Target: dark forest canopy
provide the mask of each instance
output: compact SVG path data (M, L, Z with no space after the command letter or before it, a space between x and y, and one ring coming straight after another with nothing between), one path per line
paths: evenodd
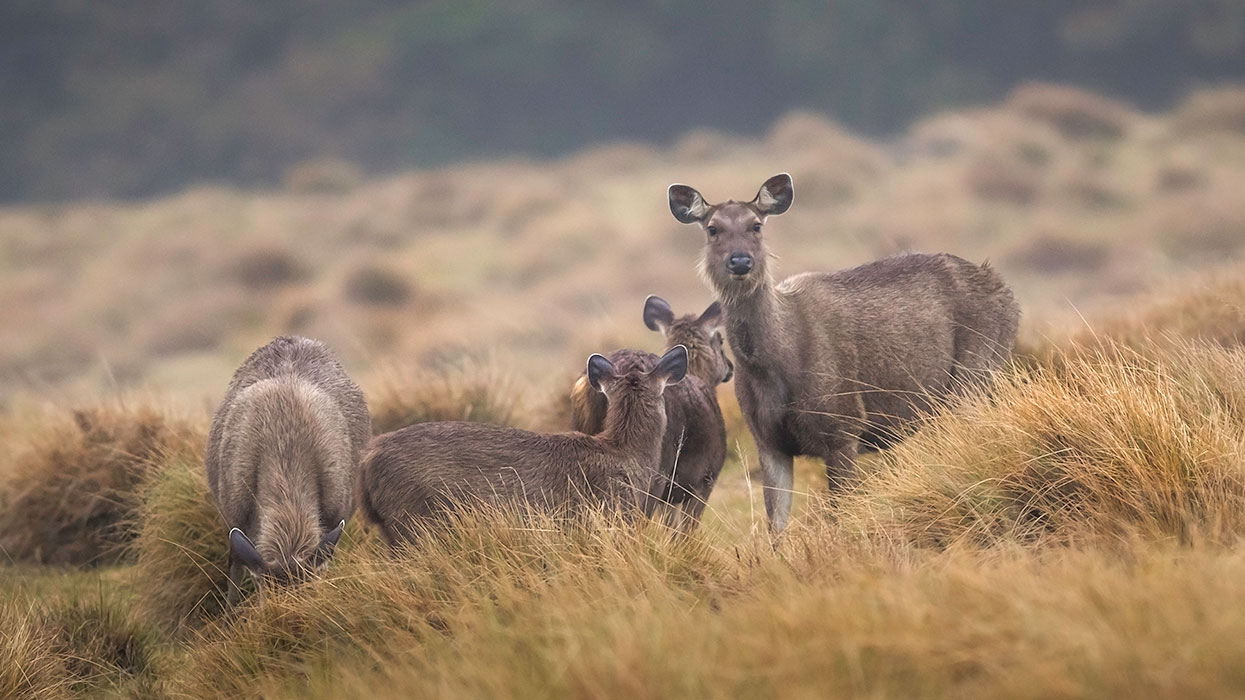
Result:
M1245 0L1120 0L1116 2L959 0L918 3L887 0L775 1L618 0L592 3L550 0L420 2L301 0L144 0L122 3L75 0L17 0L0 4L0 200L51 200L85 196L141 197L206 179L261 186L278 181L286 168L305 159L333 157L376 171L509 154L555 155L600 140L642 139L660 142L696 126L752 133L792 108L815 109L865 133L884 134L936 109L997 98L1021 81L1036 79L1074 83L1151 108L1166 105L1197 85L1237 80L1245 74Z

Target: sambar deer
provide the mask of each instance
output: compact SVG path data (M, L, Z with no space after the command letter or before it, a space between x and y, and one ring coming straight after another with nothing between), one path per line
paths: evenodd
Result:
M727 337L736 361L735 391L757 445L770 530L779 534L787 525L791 510L794 455L811 455L824 461L830 490L838 491L854 476L856 455L861 446L881 448L900 438L913 420L965 386L979 381L1008 360L1016 335L1021 311L1008 286L988 264L977 265L950 254L906 254L831 273L803 273L775 284L763 231L769 217L785 213L794 201L791 177L784 173L767 179L751 201L711 204L694 188L676 183L668 188L669 207L678 222L699 225L706 238L698 268L725 308Z
M205 457L208 484L229 531L229 603L237 603L243 568L250 571L259 587L298 580L325 567L355 506L359 459L371 433L371 421L363 394L324 344L303 337L279 337L254 352L236 372L212 421Z

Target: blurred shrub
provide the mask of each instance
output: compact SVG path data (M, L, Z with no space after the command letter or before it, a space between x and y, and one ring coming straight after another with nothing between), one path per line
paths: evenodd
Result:
M1099 241L1078 240L1051 234L1038 234L1030 237L1006 255L1006 260L1011 266L1043 273L1088 272L1099 269L1109 260L1111 253L1111 244Z
M363 182L363 174L357 166L340 159L325 158L303 161L295 164L286 169L283 176L283 184L287 191L303 194L326 193L347 193Z
M1033 203L1040 195L1043 183L1040 175L1031 168L1011 159L1005 159L997 156L987 155L978 158L969 166L965 174L965 184L974 194L983 199L1000 201L1018 205L1027 205Z
M272 245L253 247L241 253L228 264L228 276L246 288L253 290L264 290L289 284L306 278L309 272L294 253L283 247Z
M1122 138L1130 127L1135 117L1133 110L1124 104L1077 88L1041 83L1031 83L1017 88L1008 99L1008 107L1031 119L1048 123L1066 138L1074 140L1094 139L1115 140Z
M355 269L345 280L343 291L347 299L364 304L382 306L398 306L406 303L414 294L414 287L407 279L406 275L396 270L372 265L365 265Z
M1177 109L1173 117L1173 128L1179 133L1212 132L1219 131L1241 134L1245 132L1245 87L1228 87L1224 88L1200 90L1192 93Z

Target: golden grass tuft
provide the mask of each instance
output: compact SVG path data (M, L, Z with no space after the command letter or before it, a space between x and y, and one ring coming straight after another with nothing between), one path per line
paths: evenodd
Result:
M531 418L525 412L525 400L519 385L510 375L493 366L469 364L460 366L443 366L437 369L390 366L379 371L367 394L374 432L379 434L417 423L440 421L468 421L527 427Z
M136 538L131 547L135 564L132 577L137 597L136 607L144 622L169 630L196 626L224 612L224 598L227 591L227 531L208 490L201 459L167 459L142 485Z
M480 625L492 630L525 619L534 606L553 616L546 624L556 628L558 608L611 600L611 605L652 595L676 595L688 605L715 605L714 600L729 593L734 562L696 540L678 536L662 528L636 526L603 513L575 525L517 509L505 511L484 510L459 514L450 527L427 532L417 546L391 557L376 541L337 556L327 577L253 600L229 623L204 629L172 683L176 692L192 696L251 695L259 688L299 685L309 675L328 674L348 663L368 668L409 656L436 655L427 662L442 664L458 642L480 634ZM539 629L525 628L528 633L539 636Z
M98 597L58 599L50 602L0 603L0 659L0 698L25 698L95 697L104 692L113 692L119 697L155 697L155 636L151 631L136 622L116 599L105 599L101 592Z
M1245 346L1245 283L1237 270L1230 270L1180 285L1156 294L1130 311L1112 315L1097 323L1093 333L1084 332L1072 339L1073 344L1093 345L1098 337L1108 337L1133 348L1144 348L1153 343L1184 339L1208 341L1226 347Z
M23 435L0 491L0 550L9 560L50 564L97 565L123 559L126 545L132 538L137 489L154 463L171 455L198 452L204 434L193 422L150 405L124 402L47 416L48 423Z
M18 604L6 601L0 604L0 660L0 697L11 698L28 698L32 700L49 700L69 697L69 679L62 658L54 652L52 635L34 620L29 611L20 609Z
M1141 536L1157 540L1230 542L1245 533L1245 352L1178 342L1168 350L1149 345L1145 353L1107 343L1058 357L1055 362L1002 377L989 396L978 396L950 414L930 421L921 431L881 457L878 469L840 503L835 515L848 531L864 533L871 540L937 547Z

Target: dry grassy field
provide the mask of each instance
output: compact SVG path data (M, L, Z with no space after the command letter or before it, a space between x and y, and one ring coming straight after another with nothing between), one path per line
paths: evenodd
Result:
M667 146L614 145L553 162L480 163L369 180L334 162L292 170L282 191L253 193L206 186L152 202L31 205L0 210L0 627L0 697L869 697L1241 697L1245 688L1245 257L1245 91L1200 92L1167 115L1148 115L1090 94L1032 84L997 106L930 117L890 143L864 141L815 116L793 113L754 139L702 132L672 136ZM680 312L701 311L711 298L694 271L700 236L671 218L663 192L671 180L691 183L712 199L750 197L767 175L792 172L796 205L766 231L783 273L839 268L911 249L992 260L1014 287L1026 313L1016 362L991 387L925 424L896 449L862 458L860 483L831 503L816 464L797 462L795 521L776 547L766 531L753 450L729 385L720 391L732 450L699 530L683 537L654 522L630 524L604 514L574 525L522 512L475 512L396 558L355 518L326 577L223 612L225 532L205 487L201 457L209 414L238 362L276 333L300 333L328 341L365 389L378 430L448 417L556 429L566 424L564 395L589 352L660 345L639 319L646 294L662 294Z

